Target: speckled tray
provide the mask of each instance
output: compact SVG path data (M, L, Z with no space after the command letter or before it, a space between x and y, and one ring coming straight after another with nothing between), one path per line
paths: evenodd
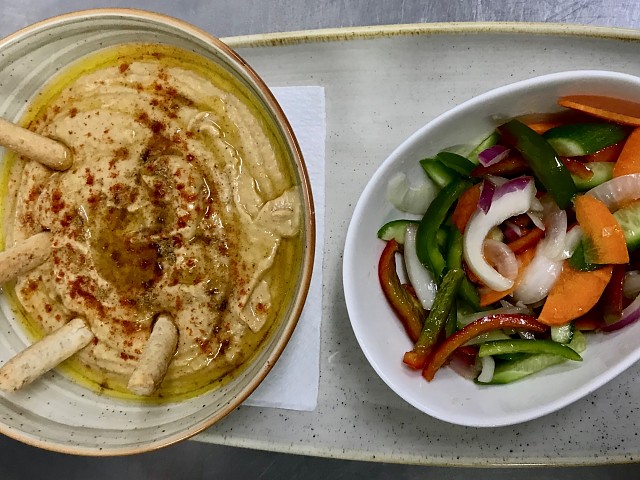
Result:
M346 231L357 199L372 173L400 142L438 114L478 94L507 83L547 73L580 69L606 69L640 75L640 31L545 24L433 24L306 32L231 38L224 40L244 57L271 86L316 85L325 86L327 115L326 200L326 235L324 269L324 305L321 336L321 375L318 407L313 413L264 408L243 407L195 438L201 441L270 450L341 458L436 465L595 464L640 460L640 439L637 419L640 406L640 364L633 367L592 394L558 412L541 419L510 427L483 429L454 426L422 414L395 395L375 374L358 346L349 323L342 290L341 263Z

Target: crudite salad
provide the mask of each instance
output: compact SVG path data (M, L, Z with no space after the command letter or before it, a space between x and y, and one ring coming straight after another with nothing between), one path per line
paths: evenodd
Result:
M383 292L414 345L402 361L430 382L441 367L447 364L460 374L482 384L505 384L563 362L579 362L588 342L586 332L609 332L623 328L640 319L640 124L640 105L616 98L582 95L559 98L558 103L567 109L559 113L522 116L503 123L467 156L446 150L419 161L426 175L422 184L410 183L404 173L392 177L388 186L388 200L406 216L383 225L377 235L386 242L377 270ZM397 253L402 254L403 264L397 262Z

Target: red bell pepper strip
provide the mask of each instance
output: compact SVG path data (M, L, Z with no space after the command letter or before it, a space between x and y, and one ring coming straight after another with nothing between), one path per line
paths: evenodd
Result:
M621 317L624 306L623 286L626 270L626 264L618 264L613 265L612 276L603 293L599 303L601 303L603 319L606 324L611 324L617 322Z
M427 381L431 381L437 371L447 360L456 349L462 346L470 340L483 333L493 330L507 328L526 329L537 333L541 333L547 330L547 326L540 323L533 316L522 314L493 314L481 318L471 323L448 338L435 349L430 357L429 361L421 374Z
M570 173L575 175L582 179L587 180L593 177L594 172L587 167L584 163L571 157L561 157L561 160L567 169Z
M410 296L410 292L402 286L396 270L395 255L400 249L399 244L393 239L388 241L380 257L378 268L378 274L381 287L386 298L403 325L412 342L416 342L421 334L425 313L423 309L417 307L416 303Z

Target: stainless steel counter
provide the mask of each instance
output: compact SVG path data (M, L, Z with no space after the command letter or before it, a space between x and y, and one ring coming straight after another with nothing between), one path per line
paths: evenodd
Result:
M157 11L182 19L221 37L325 28L417 23L499 21L564 23L633 28L640 28L640 2L607 0L578 2L560 1L546 1L532 2L502 0L432 1L408 0L403 1L373 0L314 1L308 0L220 0L216 2L201 0L166 1L136 0L129 2L113 2L107 4L93 0L26 0L9 4L6 0L0 6L3 20L0 24L0 36L6 35L26 25L48 17L74 10L102 7L130 7ZM257 442L249 443L234 438L234 419L224 423L221 428L201 438L207 441L318 455L323 455L322 451L296 446L297 442L307 441L314 436L310 431L300 432L298 439L290 428L286 442L275 432L279 430L278 422L296 422L297 414L279 410L243 408L248 418L261 419L264 415L272 422L268 428L262 425ZM61 459L52 454L44 454L9 443L7 449L0 450L0 457L5 463L6 472L11 473L11 464L18 465L18 459L34 455L43 461L63 462L67 469L79 470L88 463L84 459L73 462L67 458ZM193 451L203 455L220 455L221 450L214 445L188 442L188 444L164 450L166 455L159 454L152 457L161 463L173 458L178 462ZM356 402L358 392L346 385L336 402ZM309 417L299 424L311 430L325 419ZM385 399L393 395L380 381L372 388ZM593 445L608 443L595 429L584 434L593 436ZM338 457L377 459L346 450ZM116 463L129 473L138 460L132 460L128 463L123 459ZM334 285L330 301L341 302L341 290ZM360 421L377 421L380 415L367 415ZM250 437L250 429L243 423L242 438ZM221 456L237 454L234 449L224 449ZM476 433L471 441L482 442L482 433ZM267 458L264 453L255 453L250 458ZM17 453L13 460L5 456L8 451ZM640 399L630 398L630 404L640 405ZM328 277L325 282L339 282L339 278ZM546 432L544 436L547 442L554 432ZM331 235L331 225L327 221L327 235ZM444 458L440 464L456 463ZM624 461L635 462L636 458L628 457ZM514 463L505 457L503 464ZM358 436L358 431L350 431L350 435ZM358 445L368 444L360 438ZM343 304L334 307L344 311ZM405 412L406 419L410 419L411 413ZM378 408L386 408L383 400ZM636 407L632 405L629 410L632 414ZM348 467L355 476L354 467ZM617 438L618 444L626 440ZM344 312L339 315L344 322ZM275 434L270 438L269 429Z

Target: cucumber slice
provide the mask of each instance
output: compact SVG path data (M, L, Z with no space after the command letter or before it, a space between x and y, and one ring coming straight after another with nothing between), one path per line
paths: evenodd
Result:
M574 323L570 322L561 326L554 326L550 328L551 334L551 339L556 342L564 344L569 344L573 337L575 328L574 328Z
M501 363L496 366L493 377L490 384L503 384L512 382L538 372L554 365L568 360L557 355L541 354L534 354L522 359ZM582 353L586 348L586 340L584 336L580 331L576 330L569 346L578 353Z
M622 127L616 124L606 123L577 123L555 127L545 132L543 136L551 145L558 155L571 157L587 155L619 142L626 138L627 134L626 130Z
M378 230L377 235L381 240L389 241L393 239L399 244L403 245L404 243L406 229L407 225L412 224L419 225L418 221L403 219L393 220L385 224Z
M640 202L635 202L619 209L613 214L623 231L629 252L630 251L634 250L640 246Z
M603 183L611 179L615 162L592 162L584 164L594 173L590 178L586 179L574 174L571 174L577 189L580 191L586 191Z

